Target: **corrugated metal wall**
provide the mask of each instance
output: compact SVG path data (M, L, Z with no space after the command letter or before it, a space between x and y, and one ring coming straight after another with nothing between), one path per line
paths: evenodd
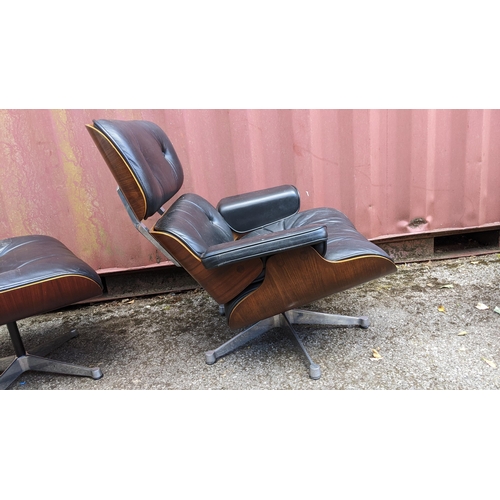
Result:
M0 237L28 234L48 234L56 237L96 268L128 268L153 264L160 258L153 247L133 228L115 192L115 183L85 128L94 118L143 119L154 121L166 131L173 143L185 170L185 183L180 193L197 192L215 205L221 197L284 183L295 184L301 193L302 209L330 205L344 212L368 238L413 232L476 227L500 222L500 110L0 110Z

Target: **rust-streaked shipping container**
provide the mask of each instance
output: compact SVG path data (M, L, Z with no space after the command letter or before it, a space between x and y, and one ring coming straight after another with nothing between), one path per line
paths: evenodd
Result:
M296 185L300 192L303 209L320 206L332 206L344 212L365 236L372 238L455 229L490 227L500 223L500 110L71 110L0 110L0 238L28 234L48 234L59 239L96 269L142 267L165 259L133 227L115 191L115 183L85 128L94 118L151 120L163 128L172 140L185 171L185 182L181 192L196 192L215 204L224 196L287 183Z

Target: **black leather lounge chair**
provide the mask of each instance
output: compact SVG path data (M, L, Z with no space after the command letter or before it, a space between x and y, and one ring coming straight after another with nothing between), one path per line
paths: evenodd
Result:
M191 275L217 302L225 313L230 329L242 330L225 344L205 354L207 363L212 364L218 359L275 327L285 326L305 357L311 378L320 378L320 368L310 357L293 327L293 323L369 327L368 317L347 317L296 309L318 299L394 272L397 268L387 254L360 234L346 216L332 208L320 208L299 212L299 195L295 187L286 185L222 199L216 208L197 194L183 194L166 211L161 207L178 192L183 182L183 170L170 140L156 124L145 121L96 120L86 127L118 183L118 192L136 228L173 262L185 268ZM142 221L157 212L163 215L150 230Z
M59 338L26 353L17 324L19 320L54 310L102 294L102 283L95 271L77 257L59 241L51 237L41 235L16 237L0 240L0 325L6 325L14 348L15 355L0 359L0 389L6 389L24 372L30 370L71 375L85 376L97 379L102 377L101 369L83 367L43 357L77 334L74 330Z

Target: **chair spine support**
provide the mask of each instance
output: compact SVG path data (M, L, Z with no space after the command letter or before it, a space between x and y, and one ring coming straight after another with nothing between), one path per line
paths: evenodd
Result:
M181 267L181 265L154 239L151 235L148 228L138 219L135 213L119 187L118 186L117 192L129 216L137 230L151 243L169 260L174 263L177 267ZM162 214L165 212L162 208L158 211Z

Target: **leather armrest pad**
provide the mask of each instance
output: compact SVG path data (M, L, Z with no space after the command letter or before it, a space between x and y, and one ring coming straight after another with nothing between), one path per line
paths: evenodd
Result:
M275 187L224 198L218 204L217 209L234 232L241 233L245 233L262 227L269 224L297 213L300 207L300 197L296 187L289 185Z
M209 247L201 259L204 266L208 269L235 263L258 257L262 257L304 246L319 245L320 253L324 246L323 244L327 239L327 230L325 226L311 224L309 225L273 233L245 238Z

